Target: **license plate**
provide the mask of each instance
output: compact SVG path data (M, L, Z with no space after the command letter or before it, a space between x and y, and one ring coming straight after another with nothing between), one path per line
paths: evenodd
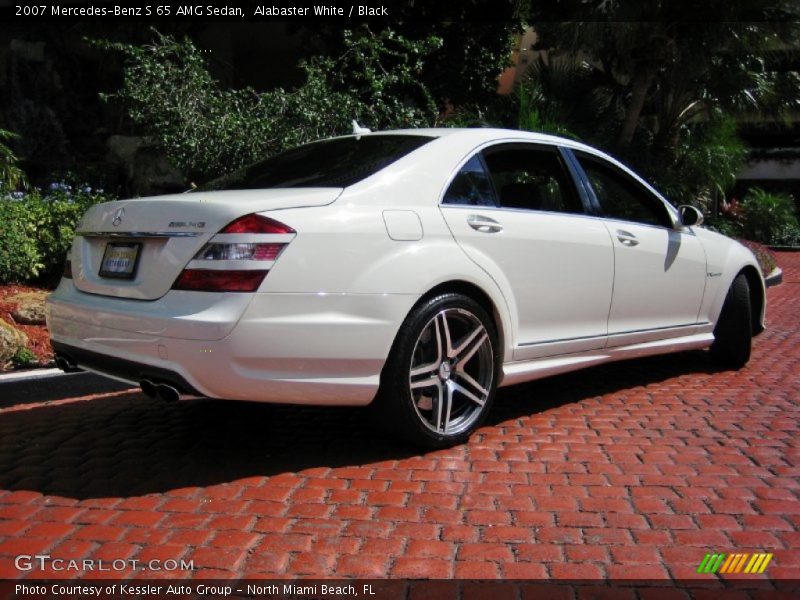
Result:
M132 279L135 275L141 244L139 243L115 243L107 243L105 250L99 273L101 277L121 279Z

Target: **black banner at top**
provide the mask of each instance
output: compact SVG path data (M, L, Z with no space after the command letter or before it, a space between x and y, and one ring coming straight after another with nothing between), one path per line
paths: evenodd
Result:
M480 0L463 3L431 2L427 0L321 0L316 2L305 0L170 0L0 0L0 15L5 21L18 22L91 20L98 21L144 20L154 23L167 20L172 21L222 20L235 22L285 20L312 23L318 20L333 20L343 22L389 22L397 20L423 20L484 21L510 20L520 17L517 0Z
M603 0L425 0L126 0L0 0L0 19L7 22L70 21L120 21L141 20L156 24L160 21L225 21L234 22L282 20L312 25L316 20L337 21L343 24L362 22L389 24L398 21L460 22L515 21L658 21L663 20L700 23L719 21L748 21L759 20L782 21L797 19L798 11L790 9L791 2L780 0L750 8L745 4L732 7L727 0L710 0L701 4L687 2L655 3L628 3L625 10L617 10L618 3Z

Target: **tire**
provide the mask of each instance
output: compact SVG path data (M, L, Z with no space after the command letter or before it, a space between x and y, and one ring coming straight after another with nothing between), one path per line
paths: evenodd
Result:
M714 330L714 341L710 348L711 359L722 367L733 369L740 369L748 362L751 352L752 330L752 322L751 301L749 285L745 274L739 274L734 280L727 294L717 323Z
M499 374L500 363L496 329L492 320L478 303L468 297L453 293L445 293L429 299L413 310L402 324L382 373L380 389L372 406L377 425L392 435L417 446L441 448L464 442L482 424L493 403Z

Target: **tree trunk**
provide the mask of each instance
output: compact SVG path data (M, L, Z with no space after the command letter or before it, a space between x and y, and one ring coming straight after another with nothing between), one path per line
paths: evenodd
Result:
M618 139L619 146L623 148L629 146L633 139L645 101L655 74L651 69L645 68L637 73L634 77L631 86L631 98L626 110L625 117Z

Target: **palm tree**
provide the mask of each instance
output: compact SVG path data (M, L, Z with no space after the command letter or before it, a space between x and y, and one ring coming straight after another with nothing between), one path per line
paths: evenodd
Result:
M583 17L569 23L558 23L556 13L549 13L545 3L534 3L531 18L539 35L539 47L548 51L548 59L541 59L530 72L530 81L523 85L544 95L542 106L557 105L565 128L589 142L604 147L658 182L675 200L690 201L699 196L707 197L729 186L746 154L731 117L753 112L778 114L800 108L800 79L796 72L775 73L769 69L768 59L800 40L799 10L794 4L780 0L711 0L691 7L691 21L687 21L687 7L679 2L642 3L638 0L585 0Z

